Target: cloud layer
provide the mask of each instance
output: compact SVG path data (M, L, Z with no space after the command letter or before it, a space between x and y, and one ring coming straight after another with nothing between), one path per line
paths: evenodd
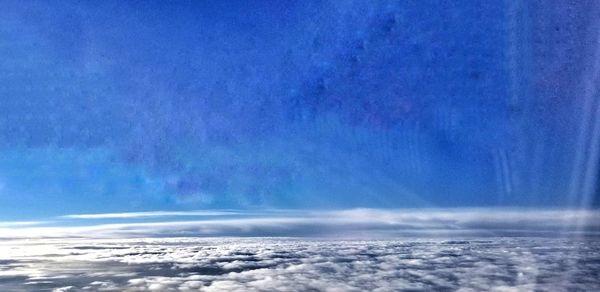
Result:
M4 222L0 224L0 291L40 290L63 291L391 291L406 290L467 291L600 290L600 213L592 210L474 209L409 209L403 210L351 209L332 211L302 211L278 210L255 212L228 211L150 212L66 215L47 221Z
M371 238L376 237L462 235L479 236L520 235L532 235L543 236L560 234L598 234L600 230L600 212L593 210L548 210L526 209L351 209L332 211L263 211L259 212L239 211L207 211L169 212L165 211L147 212L67 215L57 218L53 218L54 222L0 222L0 238L25 238L80 237L101 238L187 236L258 236L364 237Z
M0 286L6 291L18 290L95 291L349 291L447 290L482 291L580 290L591 291L600 289L600 242L591 239L583 240L552 238L495 238L460 240L423 239L399 240L307 240L284 238L212 238L208 239L188 238L145 238L110 240L87 239L8 241L0 242Z

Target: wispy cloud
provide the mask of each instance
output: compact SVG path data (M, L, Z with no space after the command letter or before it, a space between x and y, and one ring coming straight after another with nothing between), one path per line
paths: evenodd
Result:
M196 211L161 211L139 212L108 213L90 214L73 214L61 216L61 218L80 219L126 219L133 218L156 217L181 216L216 216L235 215L239 215L241 212L231 211L208 211L198 210Z
M0 221L0 228L1 228L22 227L40 225L51 223L50 221L4 221Z
M63 226L39 226L29 226L25 222L0 225L0 238L77 237L117 238L136 237L211 236L289 236L358 237L417 235L435 235L439 236L456 234L491 235L521 234L528 235L535 234L540 235L561 233L586 232L600 232L600 212L591 210L466 209L399 209L393 210L371 209L350 209L352 210L322 211L269 212L255 214L231 211L155 212L66 215ZM130 221L108 224L95 224L86 219L112 218L129 219L144 217L160 217L162 216L208 216L200 220L163 220L156 222L136 222ZM210 217L214 216L242 214L244 216L220 217Z

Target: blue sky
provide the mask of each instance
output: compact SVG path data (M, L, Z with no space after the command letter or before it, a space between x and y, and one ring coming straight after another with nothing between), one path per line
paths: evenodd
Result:
M543 1L499 1L475 3L468 1L281 1L171 1L3 1L0 5L0 143L0 219L32 218L77 213L211 209L319 209L369 207L589 207L597 196L599 151L598 51L598 21L592 17L600 6L594 0L545 6Z

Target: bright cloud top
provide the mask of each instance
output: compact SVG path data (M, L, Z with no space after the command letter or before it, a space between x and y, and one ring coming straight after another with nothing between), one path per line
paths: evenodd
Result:
M531 291L535 290L598 291L600 284L593 271L598 271L600 261L598 240L573 241L569 238L529 238L496 238L461 240L421 239L393 240L329 240L274 238L233 239L229 238L177 238L99 239L39 239L0 242L0 283L5 291L41 290L68 291L323 291L375 291L379 292L405 290L446 291Z

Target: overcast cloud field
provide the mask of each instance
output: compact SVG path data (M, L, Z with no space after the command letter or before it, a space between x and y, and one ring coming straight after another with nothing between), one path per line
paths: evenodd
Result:
M20 222L0 227L0 291L582 291L597 291L600 287L600 213L593 211L502 209L417 209L411 210L351 209L335 211L210 211L79 214L67 215L44 222Z
M600 285L600 239L577 239L525 237L521 238L472 238L461 240L423 239L375 240L330 240L290 238L147 238L120 240L85 240L79 239L7 241L0 242L0 283L3 291L457 291L599 291Z

